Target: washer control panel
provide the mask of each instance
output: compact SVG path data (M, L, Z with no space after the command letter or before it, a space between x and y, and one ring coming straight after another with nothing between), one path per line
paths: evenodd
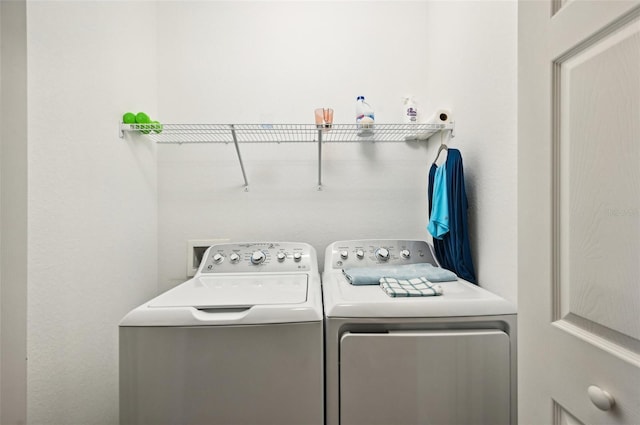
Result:
M438 265L431 246L426 241L406 240L371 240L358 240L334 242L331 246L331 253L327 252L325 270L329 268L369 267L379 265L397 265L419 263L430 263L434 265Z
M198 274L217 273L288 272L306 272L313 271L316 266L315 252L310 245L303 243L279 242L262 242L256 243L221 244L210 247L202 261Z

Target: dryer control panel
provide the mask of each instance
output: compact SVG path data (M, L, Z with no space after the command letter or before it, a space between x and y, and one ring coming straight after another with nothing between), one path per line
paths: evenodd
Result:
M331 253L327 250L325 261L325 270L333 268L368 267L379 265L396 265L420 263L430 263L435 266L439 265L436 260L431 246L426 241L406 240L379 240L370 239L366 240L337 241L330 246Z
M317 272L317 263L315 251L312 246L305 243L289 242L257 242L253 243L240 243L222 244L211 246L206 252L197 274L220 273L253 273L258 272L262 273L269 272L281 273L286 272Z

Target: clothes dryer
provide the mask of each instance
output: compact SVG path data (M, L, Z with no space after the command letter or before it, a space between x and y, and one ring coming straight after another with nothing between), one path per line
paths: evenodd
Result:
M516 310L509 302L486 290L461 279L439 283L444 293L440 296L392 298L378 285L351 285L342 270L366 268L375 273L377 268L426 263L438 266L431 246L424 241L404 240L352 240L335 242L327 247L322 280L325 312L326 384L326 412L328 425L367 424L422 424L455 425L460 424L505 425L517 423L516 396Z
M323 424L323 325L321 285L315 249L307 243L241 243L214 245L208 249L196 274L193 278L134 309L121 320L120 327L120 424Z

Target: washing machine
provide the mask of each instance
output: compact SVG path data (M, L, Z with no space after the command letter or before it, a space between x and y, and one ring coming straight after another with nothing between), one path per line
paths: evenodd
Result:
M342 270L356 269L374 273L383 267L388 271L400 265L427 263L438 266L432 247L426 241L406 240L351 240L334 242L327 247L322 278L325 314L326 384L326 418L329 425L376 424L467 425L471 424L498 425L516 424L516 309L512 304L482 288L461 279L439 283L443 295L419 297L391 297L377 285L351 285Z
M229 424L324 424L323 323L321 284L314 247L304 243L237 243L214 245L207 250L194 277L129 312L119 325L120 407L120 424L196 424L200 425Z

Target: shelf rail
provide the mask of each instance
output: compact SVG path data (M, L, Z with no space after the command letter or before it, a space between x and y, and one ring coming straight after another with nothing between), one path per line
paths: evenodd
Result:
M233 143L238 157L244 181L245 191L248 191L249 185L239 145L241 143L318 143L318 190L322 190L322 143L374 142L392 142L427 141L433 134L443 131L451 131L451 137L455 137L455 122L450 123L422 124L375 124L370 128L361 128L356 124L333 124L329 127L319 127L314 124L159 124L155 123L143 124L119 124L119 138L124 138L126 132L140 132L158 144L184 144Z

